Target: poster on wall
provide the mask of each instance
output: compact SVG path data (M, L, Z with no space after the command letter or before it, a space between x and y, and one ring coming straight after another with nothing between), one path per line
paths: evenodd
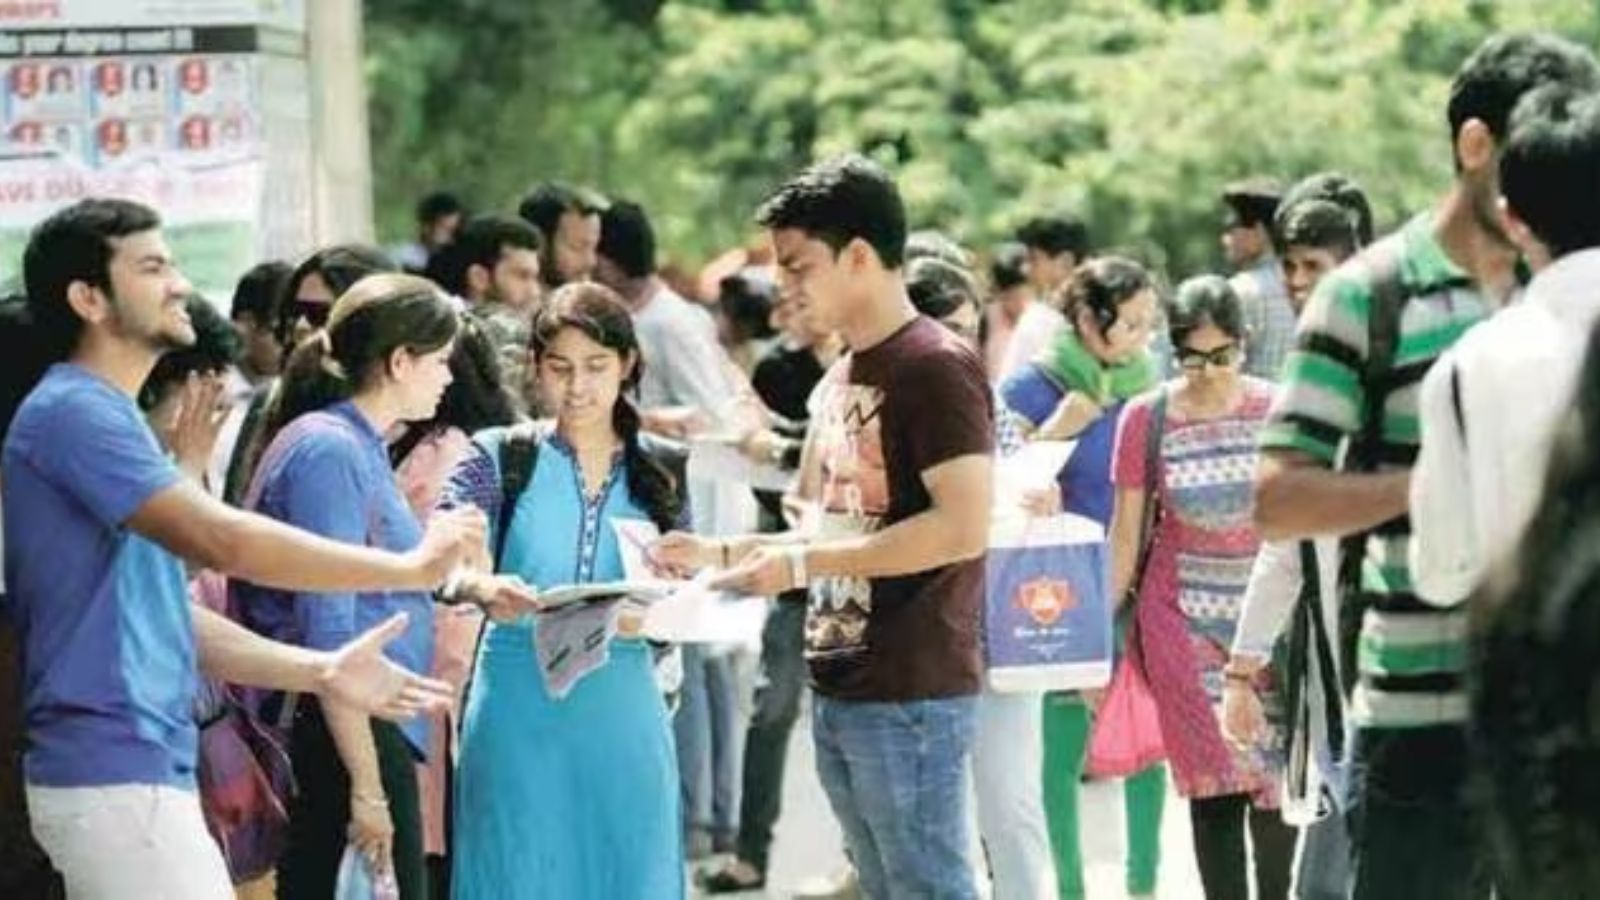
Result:
M296 192L275 189L269 201L266 185L309 184L311 162L303 2L284 0L63 0L28 3L0 0L0 290L15 283L29 229L52 211L85 196L121 196L149 203L160 211L177 258L196 287L224 307L240 274L259 259L302 253L311 242L311 211L277 208ZM298 127L263 128L263 114Z

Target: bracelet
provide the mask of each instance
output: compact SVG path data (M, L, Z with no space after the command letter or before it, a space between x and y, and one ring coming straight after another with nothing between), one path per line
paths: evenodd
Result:
M1225 680L1237 683L1248 685L1254 681L1254 674L1236 670L1223 669L1223 676Z
M351 792L351 802L375 808L388 808L389 804L387 798L381 795L375 796Z
M784 549L789 563L792 589L799 589L807 587L809 583L809 575L805 555L808 548L803 544L793 544Z

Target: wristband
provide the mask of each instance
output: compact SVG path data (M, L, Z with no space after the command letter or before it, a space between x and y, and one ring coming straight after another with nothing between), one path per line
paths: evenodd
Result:
M1246 685L1250 685L1254 680L1254 674L1235 670L1223 669L1223 677L1228 681Z
M800 589L809 586L809 575L805 555L808 548L803 544L794 544L784 549L790 566L791 589Z
M726 539L717 541L721 557L721 567L725 570L730 567L730 545Z

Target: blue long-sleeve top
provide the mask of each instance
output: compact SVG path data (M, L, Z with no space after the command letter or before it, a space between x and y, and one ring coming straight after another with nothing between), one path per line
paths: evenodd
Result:
M410 551L420 543L424 531L409 507L392 472L384 439L349 401L298 417L281 431L266 450L245 501L246 508L331 539L398 552ZM319 650L333 650L401 611L411 616L406 631L387 646L385 656L413 672L425 674L431 670L433 642L432 598L418 591L295 593L235 581L232 595L245 624L261 634L287 643ZM419 757L427 746L427 717L416 717L401 726Z

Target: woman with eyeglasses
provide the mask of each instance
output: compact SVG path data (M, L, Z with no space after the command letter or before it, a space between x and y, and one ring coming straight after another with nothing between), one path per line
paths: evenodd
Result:
M1112 474L1117 493L1111 531L1113 596L1124 597L1137 573L1147 492L1155 491L1156 508L1148 558L1140 578L1133 612L1145 676L1159 711L1162 733L1178 793L1189 800L1195 851L1207 900L1246 900L1249 896L1245 832L1251 833L1257 900L1287 898L1296 833L1276 813L1282 756L1276 729L1266 728L1250 743L1234 744L1224 739L1219 719L1225 665L1239 619L1240 605L1261 541L1252 524L1252 481L1257 462L1257 438L1273 399L1270 383L1240 374L1246 336L1239 299L1225 279L1207 274L1182 282L1166 309L1170 336L1181 375L1127 405L1120 419ZM1147 461L1147 445L1157 409L1164 410L1155 464ZM1257 689L1271 696L1270 674L1256 672Z

